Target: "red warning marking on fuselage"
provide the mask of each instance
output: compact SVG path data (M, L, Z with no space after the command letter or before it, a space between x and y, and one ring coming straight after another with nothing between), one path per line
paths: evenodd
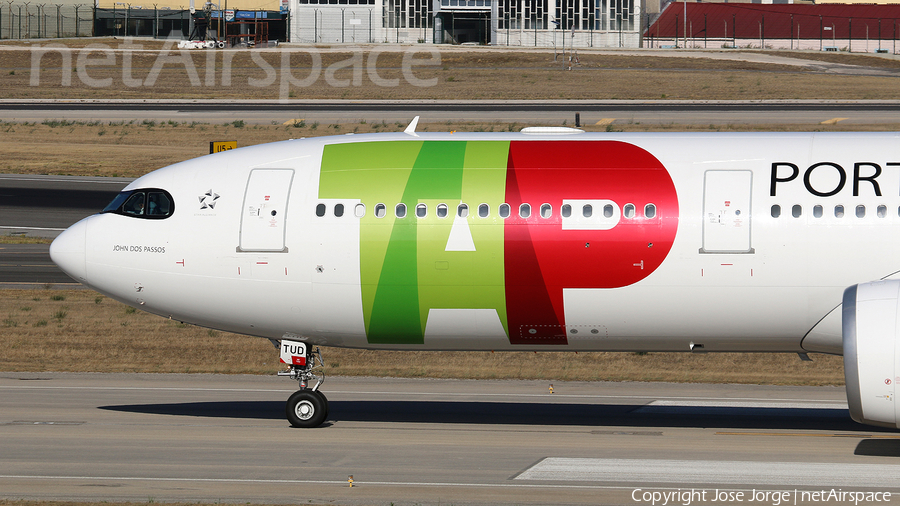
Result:
M674 184L663 164L648 152L634 145L616 141L512 141L510 145L507 175L506 200L514 211L504 225L504 251L507 309L510 340L513 344L567 344L563 288L618 288L638 282L656 270L670 251L678 226L678 203ZM619 222L611 228L602 230L564 229L560 210L564 200L599 200L613 201L618 207ZM515 211L523 203L530 203L533 207L531 218L520 218ZM552 214L549 218L541 218L538 207L545 203L551 204ZM645 209L653 209L652 217L644 216ZM624 210L631 203L630 217ZM572 213L582 213L582 209L571 209Z

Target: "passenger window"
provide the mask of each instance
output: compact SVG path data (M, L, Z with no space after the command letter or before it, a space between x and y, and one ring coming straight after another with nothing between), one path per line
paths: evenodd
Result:
M612 205L610 204L606 204L603 209L603 214L605 218L612 218L614 213L614 210Z
M325 215L326 211L326 205L323 203L319 203L316 207L316 216L318 217L322 217Z
M510 205L506 203L502 203L498 208L499 216L504 219L508 218L510 215Z
M877 217L880 218L885 218L887 215L887 209L885 205L879 205L877 208Z
M521 204L519 208L519 216L522 218L526 219L530 217L531 213L531 208L530 204L525 203L527 204Z
M585 204L583 207L582 211L583 217L588 218L592 217L592 206L589 204Z
M802 206L798 205L793 205L792 208L792 216L795 218L799 218L802 214Z
M366 212L366 208L365 204L359 203L357 204L356 204L354 213L357 218L361 218L365 216Z
M395 214L396 218L405 218L407 211L406 205L404 203L400 203L395 206Z
M552 215L552 206L548 203L546 203L541 205L540 212L541 218L545 219L549 219Z
M634 218L635 214L635 206L632 204L626 204L624 207L623 212L624 216L629 219Z
M836 205L834 210L834 214L836 218L843 218L844 216L844 206L842 205Z
M479 205L478 210L478 214L480 218L487 218L489 215L489 211L490 209L488 204L484 203Z
M442 203L438 205L436 209L436 213L438 218L446 218L448 214L448 207L447 205Z
M425 218L427 214L427 205L423 203L421 203L416 205L416 214L417 218Z
M772 205L771 210L771 216L774 218L779 218L781 213L781 210L780 205Z
M375 207L374 213L376 218L384 218L386 214L386 206L382 203L378 203Z
M864 205L858 205L856 208L856 214L857 218L864 218L866 214L866 209Z
M462 218L466 218L468 215L468 208L467 204L459 204L457 211L457 216Z
M654 204L646 204L644 210L644 214L645 218L650 219L651 219L655 218L656 214L656 208Z
M813 209L813 216L816 218L821 218L823 215L823 207L820 205L815 205Z
M334 215L337 217L342 217L344 213L344 205L342 204L336 204L334 208Z
M571 215L571 205L567 204L563 204L561 208L561 214L563 218L569 218Z

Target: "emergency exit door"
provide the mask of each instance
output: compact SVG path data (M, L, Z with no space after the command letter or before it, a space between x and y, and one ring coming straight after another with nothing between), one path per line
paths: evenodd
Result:
M294 172L290 169L253 169L250 173L245 192L241 218L239 251L250 251L285 252L285 229L289 196Z
M751 196L752 172L743 170L737 171L713 170L705 172L704 188L703 241L700 253L753 253L751 242Z

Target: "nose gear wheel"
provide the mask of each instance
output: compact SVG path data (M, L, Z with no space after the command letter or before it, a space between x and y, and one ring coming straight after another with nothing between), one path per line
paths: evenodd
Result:
M320 426L327 418L329 411L328 401L324 394L318 390L324 379L324 364L319 347L313 349L304 345L305 351L305 359L302 364L291 364L289 371L279 371L278 376L287 376L299 382L300 389L292 394L287 401L285 410L286 417L293 427L302 428L312 428ZM314 385L310 388L309 383L315 381Z

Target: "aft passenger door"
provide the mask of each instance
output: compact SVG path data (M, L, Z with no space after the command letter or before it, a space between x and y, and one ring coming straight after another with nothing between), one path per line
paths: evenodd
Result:
M294 173L293 169L252 169L246 187L241 217L239 251L286 252L285 241L285 229L290 191Z

